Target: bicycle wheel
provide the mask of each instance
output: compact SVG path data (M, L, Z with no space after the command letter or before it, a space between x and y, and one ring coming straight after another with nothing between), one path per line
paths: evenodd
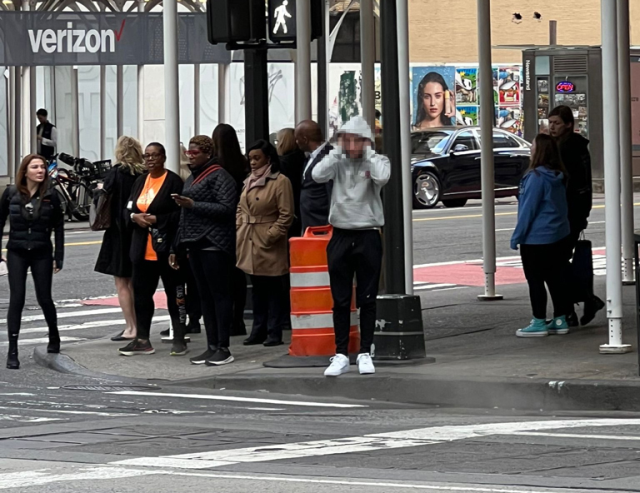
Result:
M82 183L74 183L70 185L70 195L73 201L72 208L73 217L80 221L87 221L89 218L89 212L93 194L86 184Z

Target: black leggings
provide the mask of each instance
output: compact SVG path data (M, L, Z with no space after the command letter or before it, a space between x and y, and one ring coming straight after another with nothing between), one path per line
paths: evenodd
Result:
M525 274L529 287L533 316L537 319L546 319L547 297L546 284L550 292L554 308L554 317L566 316L571 313L570 288L570 260L572 253L572 244L571 237L569 236L555 244L537 245L521 245L521 255Z
M137 338L143 340L148 340L155 308L154 297L160 278L162 280L167 299L167 304L174 332L174 341L184 342L185 326L180 319L180 312L178 304L178 287L183 285L180 273L171 268L166 257L160 257L158 261L142 261L133 265L132 283L134 292L134 303L137 322Z
M10 294L10 302L7 319L8 332L10 341L18 341L21 324L21 317L25 302L27 273L30 267L34 283L37 300L42 310L49 329L49 338L51 342L59 342L59 336L56 309L52 297L53 256L51 251L35 252L31 251L9 250L7 256L8 275Z
M233 318L232 278L234 266L234 261L231 256L221 251L189 250L189 257L191 268L196 281L201 298L201 303L206 331L208 347L212 350L216 348L228 348L230 344L230 337Z

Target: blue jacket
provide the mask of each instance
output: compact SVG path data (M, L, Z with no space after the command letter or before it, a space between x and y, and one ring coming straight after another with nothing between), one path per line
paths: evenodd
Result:
M566 188L563 181L564 175L541 166L525 175L521 182L520 189L517 225L511 240L511 248L517 250L518 245L539 245L556 243L569 235L570 231L566 193Z

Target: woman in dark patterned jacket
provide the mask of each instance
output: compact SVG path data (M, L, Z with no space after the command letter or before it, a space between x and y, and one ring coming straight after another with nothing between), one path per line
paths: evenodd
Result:
M176 253L187 253L200 295L207 337L207 348L204 353L191 359L192 364L206 364L210 366L218 366L231 363L234 359L229 350L231 329L233 318L233 304L231 283L235 260L235 216L238 200L236 184L230 174L219 165L213 155L213 140L206 136L197 136L191 139L187 153L192 174L186 181L182 195L174 196L174 200L182 208L179 230L174 246L174 251L169 260L173 268L179 268Z

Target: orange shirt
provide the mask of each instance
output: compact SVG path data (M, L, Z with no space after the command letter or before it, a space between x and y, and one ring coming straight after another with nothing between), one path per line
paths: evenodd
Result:
M152 178L150 174L147 176L144 187L136 203L138 208L142 213L146 213L150 205L156 197L164 182L168 173L166 171L160 178ZM149 233L145 253L145 260L152 261L158 261L157 255L153 247L151 233Z

